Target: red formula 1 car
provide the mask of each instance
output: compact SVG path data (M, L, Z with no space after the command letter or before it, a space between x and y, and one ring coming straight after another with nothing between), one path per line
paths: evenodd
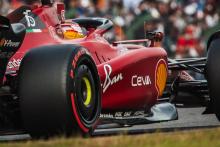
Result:
M216 62L217 57L213 57L207 65L211 64L209 70L205 70L205 64L207 58L174 60L168 59L166 51L162 48L158 46L163 37L161 33L147 33L147 39L115 42L111 44L103 38L103 34L113 27L113 23L109 20L104 18L81 18L69 20L65 20L64 13L64 4L58 4L55 8L50 0L42 0L42 6L23 6L11 13L6 17L0 17L0 79L1 83L0 96L0 125L2 130L9 129L21 129L35 137L53 135L58 133L73 134L80 132L84 134L89 134L102 122L109 121L124 125L174 120L178 118L176 108L169 101L174 101L178 91L186 92L197 96L204 97L204 101L210 102L207 81L194 79L186 70L189 70L206 75L214 88L212 95L216 98L216 78L204 73L210 73L216 71L211 62ZM142 42L146 46L140 45L135 45ZM219 109L215 109L214 112L219 113ZM169 96L168 102L164 101Z

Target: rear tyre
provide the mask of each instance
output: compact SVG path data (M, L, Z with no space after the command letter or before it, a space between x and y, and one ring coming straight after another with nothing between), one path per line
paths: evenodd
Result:
M220 39L216 39L211 42L209 47L208 49L208 53L206 69L206 76L208 83L209 90L211 101L213 108L214 112L219 120L220 120Z
M86 49L78 46L66 45L60 45L58 46L50 46L34 49L27 53L22 61L19 73L19 92L21 111L24 126L28 133L30 133L32 137L47 137L60 134L64 135L81 134L90 134L95 125L101 110L101 104L100 81L96 66Z

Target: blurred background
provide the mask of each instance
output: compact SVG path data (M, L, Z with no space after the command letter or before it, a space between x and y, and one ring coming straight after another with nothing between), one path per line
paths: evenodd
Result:
M115 25L114 29L105 36L111 41L129 39L143 39L145 35L144 30L144 26L146 31L160 31L164 33L165 37L163 41L163 46L171 57L179 58L186 57L195 57L204 56L206 51L206 43L209 36L214 32L220 28L220 0L55 0L58 2L63 1L66 5L66 18L89 17L103 17L111 19ZM32 5L33 4L39 4L39 0L0 0L0 15L6 15L18 7L24 4Z

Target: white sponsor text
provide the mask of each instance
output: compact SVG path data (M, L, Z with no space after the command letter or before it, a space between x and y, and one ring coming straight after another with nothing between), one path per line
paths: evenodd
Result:
M142 76L134 75L133 77L132 75L132 80L131 81L132 87L145 86L152 84L151 83L151 81L150 76L144 76L146 77Z
M123 78L122 73L119 74L111 78L112 68L110 65L106 64L105 66L104 64L104 69L106 77L105 76L105 80L103 86L103 93L107 91L106 90L112 85L115 84L120 81L124 79Z

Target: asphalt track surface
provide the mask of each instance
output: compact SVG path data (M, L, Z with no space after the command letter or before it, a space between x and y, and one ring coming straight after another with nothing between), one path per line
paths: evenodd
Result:
M102 126L102 129L99 129L95 130L94 135L95 136L111 135L127 133L130 134L151 133L160 131L165 132L169 132L179 130L185 130L198 129L207 128L220 127L220 123L216 118L214 114L202 114L206 108L202 107L201 107L179 108L181 107L178 108L179 119L177 120L167 122L163 122L151 124L136 125L131 127L123 127L119 128L116 124L110 124ZM29 135L27 134L11 134L9 135L4 135L0 136L0 141L7 141L26 140L31 139ZM116 127L114 128L105 128L107 127Z

